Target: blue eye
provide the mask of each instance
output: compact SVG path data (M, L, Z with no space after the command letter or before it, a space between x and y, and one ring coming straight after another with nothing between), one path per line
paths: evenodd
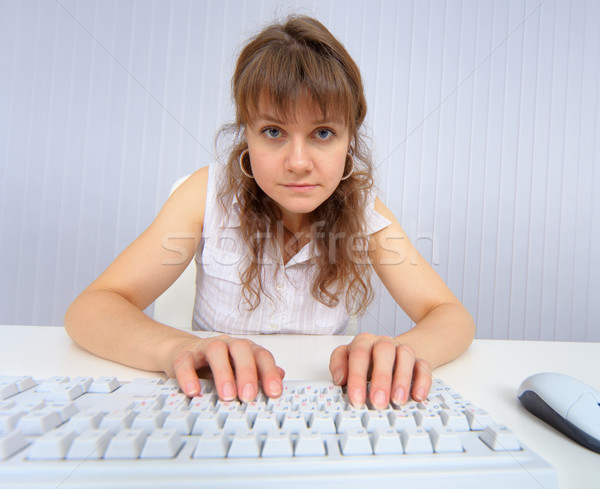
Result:
M263 130L263 132L270 138L278 138L280 135L280 130L277 128L273 127L269 127Z
M315 133L317 139L324 140L330 139L334 134L330 129L322 128L323 129L318 129Z

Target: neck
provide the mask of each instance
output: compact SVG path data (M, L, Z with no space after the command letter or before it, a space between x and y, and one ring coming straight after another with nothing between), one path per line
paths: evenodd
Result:
M310 241L310 233L304 229L307 227L303 225L290 229L285 221L279 221L277 227L277 241L282 251L284 264L288 262L290 258L294 256L305 245Z
M292 214L284 213L282 217L282 223L283 227L293 235L296 235L302 233L306 233L310 226L310 222L307 214Z

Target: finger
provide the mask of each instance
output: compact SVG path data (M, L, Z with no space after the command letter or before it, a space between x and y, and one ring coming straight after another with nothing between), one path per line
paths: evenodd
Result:
M330 357L329 369L332 376L333 381L335 385L343 385L346 381L348 371L349 351L348 345L342 345L336 348L335 348Z
M220 399L224 401L230 401L236 398L237 392L232 367L230 361L228 345L223 340L214 340L207 345L205 349L205 356L213 374L215 386Z
M374 344L372 354L372 371L369 396L372 405L377 409L384 409L388 406L390 397L390 392L396 357L396 346L386 339L383 339Z
M396 363L393 380L392 379L391 398L393 403L397 405L402 405L407 402L409 395L413 378L413 372L416 361L414 351L408 345L399 345L396 349Z
M279 367L275 364L275 360L271 352L257 345L254 350L254 356L258 372L262 385L263 390L268 397L278 397L281 395L283 388L282 381L285 374L284 370Z
M228 345L229 352L235 373L235 377L237 381L237 388L238 398L242 401L248 402L254 400L258 391L258 386L257 369L252 346L254 344L249 341L242 339L234 339Z
M193 397L200 394L200 385L195 366L195 361L193 353L189 351L184 351L179 353L174 362L174 373L178 383L183 392L189 397Z
M432 382L431 371L427 362L420 359L415 362L413 378L412 398L417 401L422 401L427 398Z
M278 366L275 368L277 368L279 375L282 380L285 378L285 370L282 368Z
M359 334L349 346L348 371L347 391L351 404L356 407L362 407L366 399L366 387L367 377L371 361L372 343L365 338L361 338Z

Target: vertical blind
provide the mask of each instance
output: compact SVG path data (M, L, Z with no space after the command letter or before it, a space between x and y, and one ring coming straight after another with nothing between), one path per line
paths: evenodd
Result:
M244 41L268 22L294 12L316 16L344 43L362 70L369 107L367 129L373 143L379 195L402 223L411 240L475 317L480 338L600 341L600 225L600 0L587 0L273 1L200 1L0 0L0 324L60 324L67 305L149 224L167 196L172 182L215 159L215 131L233 115L228 86L236 54ZM359 323L360 330L396 335L412 325L384 289Z

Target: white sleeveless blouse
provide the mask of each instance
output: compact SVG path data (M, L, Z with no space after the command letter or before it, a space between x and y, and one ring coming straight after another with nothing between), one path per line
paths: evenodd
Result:
M303 334L343 334L348 324L349 314L345 306L345 297L341 296L337 307L330 308L316 300L311 294L311 288L316 269L314 250L310 243L306 245L284 265L279 252L272 247L265 252L263 281L266 294L261 293L260 304L252 312L243 296L240 274L245 268L245 246L239 229L240 225L238 203L234 202L228 216L223 210L217 198L222 167L216 163L210 165L202 239L195 256L197 268L196 291L192 329L213 331L230 334L298 333ZM368 201L367 212L368 233L373 234L391 223L374 209L374 196Z

